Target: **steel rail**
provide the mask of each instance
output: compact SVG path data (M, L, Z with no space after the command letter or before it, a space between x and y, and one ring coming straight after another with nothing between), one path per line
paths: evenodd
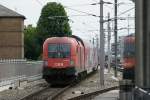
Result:
M54 88L47 86L47 87L42 89L42 90L36 92L26 96L20 99L21 100L54 100L55 98L66 90L70 88L72 86L70 85L68 86L67 86L63 88Z
M20 99L18 100L30 100L27 98L30 98L41 93L49 88L49 86L46 87L40 90L28 95L23 97Z
M70 85L62 89L56 93L52 95L52 96L47 99L48 100L54 100L65 91L73 86L74 85Z
M97 90L97 91L85 94L75 97L68 99L69 100L90 100L94 97L100 94L105 93L109 91L114 90L119 88L119 86L114 86L112 87L106 88L101 90Z
M38 91L23 97L24 98L18 99L21 100L53 100L57 99L57 97L63 93L63 92L72 87L76 85L85 79L88 78L95 73L95 72L95 71L88 74L87 75L86 77L81 79L82 80L74 81L69 85L63 88L55 88L48 86ZM43 98L42 95L42 94L44 94Z

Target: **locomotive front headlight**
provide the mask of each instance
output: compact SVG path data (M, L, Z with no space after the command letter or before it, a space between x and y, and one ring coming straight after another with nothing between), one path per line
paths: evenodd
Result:
M70 65L74 65L74 61L72 59L70 62Z

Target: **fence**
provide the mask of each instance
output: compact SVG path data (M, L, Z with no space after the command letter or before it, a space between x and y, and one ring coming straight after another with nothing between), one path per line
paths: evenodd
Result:
M42 61L28 61L24 59L0 59L0 86L9 85L7 84L12 84L19 80L24 80L31 81L42 78Z

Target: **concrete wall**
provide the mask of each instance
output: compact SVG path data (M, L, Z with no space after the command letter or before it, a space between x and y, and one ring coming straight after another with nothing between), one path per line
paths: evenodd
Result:
M23 33L24 25L24 19L22 18L0 18L0 58L7 58L5 59L9 58L13 59L20 58L18 59L24 58L24 41L23 37L24 37Z

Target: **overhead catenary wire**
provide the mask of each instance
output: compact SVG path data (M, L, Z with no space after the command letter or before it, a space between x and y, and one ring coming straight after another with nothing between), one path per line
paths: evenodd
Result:
M133 7L129 9L123 12L122 12L116 16L120 16L134 9L136 7Z
M96 0L92 0L96 2L98 1Z
M65 6L66 8L77 12L85 14L86 15L71 15L67 16L70 17L83 16L92 16L97 18L101 17L94 14L82 11L71 8L69 7L71 6ZM73 5L76 6L81 6L86 5L84 6L88 5L92 5L95 4L99 5L99 3L90 3L92 4L88 4L78 5ZM35 0L36 2L42 6L43 6L43 5L40 0ZM125 13L128 12L128 9L127 11L120 13L123 14ZM114 18L111 18L113 19L110 19L112 22ZM87 30L90 31L94 31L94 30ZM133 9L132 7L131 11ZM106 6L108 7L107 4ZM96 31L98 30L95 30L95 32ZM95 1L96 1L97 0L95 0ZM104 6L105 6L105 5L104 4ZM130 9L129 10L130 12ZM119 15L120 17L120 14ZM61 16L60 15L60 17L61 17ZM105 19L105 21L106 21L106 20ZM98 22L99 22L99 21L98 20Z
M91 15L84 14L86 15L82 15L78 14L80 15L76 14L78 15L74 15L64 16L49 16L52 18L57 18L55 17L59 18L63 17L61 18L68 17L80 17L85 16L83 17L87 16L87 17Z
M97 17L101 17L94 14L82 11L71 8L67 6L63 6L66 8L77 12L86 14L90 16ZM120 16L134 9L136 7L133 7L129 9L123 12L122 12L116 16ZM88 4L91 5L96 5L101 3L91 3L93 4ZM109 22L110 20L114 20L114 18L110 18Z
M87 16L87 17L91 15L68 15L70 16L51 16L48 18L60 18L73 17L82 17L83 16L83 17ZM126 20L128 18L126 17L119 17L116 19L122 20ZM104 20L104 22L113 21L114 21L115 18L109 18L111 19ZM136 17L128 17L132 20ZM99 22L98 20L97 22Z
M71 15L67 17L71 17L82 16L91 16L99 18L101 16L99 16L95 14L90 13L83 11L78 10L70 7L71 6L63 6L67 9L68 9L81 13L86 15ZM135 9L133 8L135 7L131 8L119 14L118 16L122 15L128 12L130 12L128 11ZM90 4L82 4L85 5L97 5L100 3L92 3ZM42 6L44 5L40 2L42 1L36 0L35 0L36 2ZM113 21L114 19L115 18L110 18L110 20L107 20L109 21ZM83 6L81 5L73 5L76 6ZM60 17L64 17L62 16L57 16ZM106 20L104 21L107 22L108 21ZM118 18L121 19L123 18Z
M38 0L34 0L40 5L43 6L42 2Z
M69 7L77 7L90 6L94 6L91 4L96 4L94 3L89 4L91 3L87 4L82 4L72 5L66 6Z
M127 13L135 8L136 7L133 7L129 9L123 12L122 12L116 16L120 16L126 13ZM124 20L128 18L129 17L117 17L117 19ZM106 20L103 22L112 21L116 18L112 17L114 18L111 18L107 20ZM133 19L136 17L130 17L130 19L134 18Z
M72 10L77 12L86 14L90 16L97 17L101 17L95 14L90 13L82 11L76 9L70 8L72 6L64 6L64 8ZM91 6L95 5L99 5L101 3L93 3L89 4L85 4L81 5L83 4L79 5L73 5L76 6L81 6L86 5L84 6L88 5L92 5ZM42 6L43 6L42 2L38 0L35 0L36 2ZM81 15L82 16L87 16L85 15ZM80 16L80 15L79 15L79 16Z
M86 14L92 16L97 17L101 17L94 14L82 11L78 10L65 6L63 6L67 9L69 9L77 12Z
M63 6L66 8L77 12L86 14L92 16L97 17L101 17L94 14L82 11L76 9L70 8L72 6ZM119 14L118 16L120 16L134 9L136 7L133 7ZM83 4L79 5L75 5L73 6L77 6L90 5L95 5L100 3L92 3L90 4L85 4L81 5ZM35 0L36 2L42 6L43 6L42 2L38 0ZM85 15L77 15L80 16L87 16ZM107 7L108 7L108 6L107 5Z
M71 8L67 6L63 6L66 8L77 12L86 14L90 16L97 17L101 17L94 14L82 11ZM117 15L118 16L120 16L134 9L136 7L133 7ZM107 21L111 21L115 19L116 18L111 18ZM123 18L118 18L121 19ZM134 17L133 16L133 18L134 18Z

